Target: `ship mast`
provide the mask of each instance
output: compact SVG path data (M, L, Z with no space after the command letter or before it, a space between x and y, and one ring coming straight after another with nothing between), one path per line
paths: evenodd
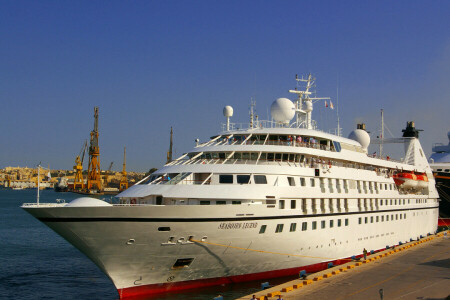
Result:
M311 93L310 90L313 86L315 80L310 73L307 78L298 78L298 75L296 75L297 86L298 88L300 82L306 82L305 90L299 90L296 88L293 90L289 90L290 93L297 94L298 98L295 103L296 117L295 127L303 127L307 129L314 129L314 126L312 124L312 119L313 101L322 100L327 100L331 98L327 97L310 97Z
M380 159L382 156L383 147L384 131L384 112L382 108L381 111L381 128L380 137L379 154Z

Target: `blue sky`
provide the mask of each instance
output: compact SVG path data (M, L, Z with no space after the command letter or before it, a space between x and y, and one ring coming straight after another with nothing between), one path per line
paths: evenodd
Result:
M395 135L400 135L407 121L412 120L423 130L420 141L429 156L433 142L447 143L446 133L450 128L450 20L450 1L0 1L0 166L32 166L40 161L54 168L70 169L84 141L93 127L93 106L100 106L100 159L102 168L107 168L112 160L115 170L121 170L123 147L127 146L128 170L143 171L164 164L168 147L170 127L174 127L174 145L177 156L190 150L196 137L204 140L218 132L223 121L222 108L226 105L234 106L234 122L247 122L250 97L257 101L257 113L265 120L272 101L279 97L293 98L287 91L295 86L294 76L311 72L317 77L317 96L330 96L335 103L337 86L339 80L339 108L344 137L360 122L366 122L369 131L376 132L379 127L379 110L384 108L386 124ZM314 115L324 130L335 126L335 112L316 105Z

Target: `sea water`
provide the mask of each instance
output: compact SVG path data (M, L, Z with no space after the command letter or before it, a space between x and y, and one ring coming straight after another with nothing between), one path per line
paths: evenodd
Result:
M5 190L0 190L0 299L119 299L117 291L109 278L98 269L96 265L70 244L42 223L20 208L21 204L36 202L36 190ZM220 294L225 300L238 298L250 294L259 290L261 281L238 284L230 284L150 297L146 299L180 300L211 299ZM67 202L81 196L73 193L57 193L52 190L42 190L40 194L40 202L55 203L57 199L63 199ZM293 278L280 278L276 280L270 280L270 284L276 284Z

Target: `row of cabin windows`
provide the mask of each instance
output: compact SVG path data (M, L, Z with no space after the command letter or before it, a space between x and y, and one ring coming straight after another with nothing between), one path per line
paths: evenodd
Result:
M410 199L358 199L358 207L361 208L364 206L371 207L379 205L381 206L386 205L402 205L410 204ZM333 207L333 203L337 205L338 209L342 202L345 208L348 208L348 199L339 199L339 198L335 200L331 199L312 199L312 205L315 207L316 201L320 201L321 208L324 208L328 203L328 206ZM199 205L210 205L215 203L217 205L226 205L228 201L222 200L211 201L207 200L201 200ZM290 200L290 209L297 209L297 200ZM285 200L279 200L279 209L286 209ZM300 206L303 210L306 203L306 199L300 199ZM415 203L427 203L427 199L415 199ZM243 202L234 200L230 202L233 205L239 205Z
M226 205L227 203L227 201L222 200L219 200L215 201L215 204L218 205ZM201 200L200 203L200 205L211 205L211 201L207 200ZM231 204L234 205L240 205L241 203L241 201L237 201L233 200Z
M395 220L399 220L406 219L406 213L402 213L404 214L398 214L384 215L378 216L364 217L364 225L365 224L371 223L378 222L393 221L395 218ZM363 218L359 216L358 220L358 224L363 224Z
M349 224L349 220L350 219L346 218L343 223L342 219L333 220L329 220L328 224L329 228L337 227L348 226ZM283 232L284 226L284 224L277 224L275 231L275 233L279 233ZM297 223L291 223L289 228L289 232L295 232L297 229ZM307 231L308 229L308 222L302 222L301 225L301 231ZM261 234L265 233L267 228L267 225L261 225L259 233ZM320 223L320 228L322 229L326 228L326 224L327 224L326 220L322 220ZM317 221L313 221L312 220L311 225L312 230L316 230L317 228Z
M329 206L331 210L332 208L333 210L333 204L336 204L338 209L339 209L342 203L347 210L348 206L348 199L317 199L313 198L311 203L311 204L314 208L318 202L315 201L320 201L320 205L321 209L325 209L325 206ZM300 204L301 209L306 210L306 207L307 203L306 199L300 199L302 200L298 200ZM297 200L290 200L290 209L296 209L297 207ZM286 208L285 201L287 200L279 200L279 209L284 209Z
M349 186L349 181L345 179L320 178L320 186L324 188L327 181L329 190L334 190L334 186L338 190L336 191L341 192L341 188L345 189L346 192L348 192ZM369 191L373 194L374 188L378 193L378 186L382 190L384 185L384 189L389 190L395 189L395 185L393 184L370 182L362 181L356 181L357 187L359 190L362 186L365 193ZM300 186L304 187L307 186L307 179L303 177L297 178L298 177L287 176L287 179L289 186ZM234 184L234 175L230 174L220 174L219 177L219 184ZM239 184L250 184L251 175L236 175L236 182ZM253 182L256 184L267 184L267 179L265 175L253 175ZM309 187L316 187L315 178L309 178ZM368 189L366 188L368 185Z

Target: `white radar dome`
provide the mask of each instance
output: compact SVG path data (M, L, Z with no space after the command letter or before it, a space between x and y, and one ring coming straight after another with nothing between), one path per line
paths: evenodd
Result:
M73 207L79 207L106 206L112 206L112 205L106 202L95 198L87 197L83 197L72 200L70 203L69 203L64 206Z
M313 109L313 105L311 101L308 101L304 103L304 111L307 112L311 112Z
M225 106L223 110L223 115L226 117L232 117L233 115L233 108L230 106Z
M279 98L273 102L271 106L271 115L272 117L276 122L287 123L294 117L295 113L295 107L294 103L290 100L286 98Z
M366 150L366 152L370 143L370 137L368 133L365 130L361 129L356 129L349 134L348 138L353 140L356 141L361 144L362 148Z

